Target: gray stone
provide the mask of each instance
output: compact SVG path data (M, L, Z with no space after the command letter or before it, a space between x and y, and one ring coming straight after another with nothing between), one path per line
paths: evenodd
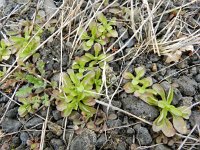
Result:
M172 105L177 105L182 98L182 95L180 91L176 88L174 88L174 96L172 101ZM165 81L164 80L161 84L161 85L164 89L166 93L167 96L169 90L171 86L169 82Z
M155 148L155 150L170 150L170 148L166 147L168 146L162 145L157 145Z
M12 109L11 109L6 113L6 117L11 118L16 118L18 113L18 108L16 107Z
M121 99L122 101L122 105L123 109L139 117L145 118L149 120L153 120L157 117L159 113L157 109L154 107L150 105L149 105L143 101L132 95L127 95L129 96Z
M11 133L12 132L17 132L22 125L20 122L14 119L10 119L6 118L2 123L2 130L5 132Z
M139 145L143 145L143 146L151 144L152 140L152 138L149 132L146 128L140 126L142 125L139 124L137 125L135 125L134 128L136 131L136 139Z
M50 142L53 147L54 150L61 150L60 147L64 145L63 141L60 139L53 138L53 140L52 138Z
M196 82L200 83L200 74L199 74L198 75L197 74L195 78Z
M127 29L123 27L119 28L118 32L120 37L124 33L124 34L121 39L124 41L125 40L129 38L128 31L126 31ZM125 33L124 32L125 32Z
M120 150L126 150L126 143L124 142L120 142L117 146L117 148L115 149Z
M189 120L190 120L192 126L196 125L196 124L200 125L200 112L198 111L192 111L192 113Z
M26 143L29 138L29 136L27 132L21 132L20 135L20 139L22 143L22 144L26 144Z
M56 121L62 118L61 113L57 110L53 110L55 111L52 111L53 116Z
M179 105L184 106L191 106L192 104L193 97L183 97L181 101L181 104Z
M37 125L42 123L44 121L42 119L37 117L34 117L31 119L25 124L26 128L30 128Z
M135 132L136 131L132 128L128 128L127 130L127 134L133 135Z
M101 134L99 138L97 139L96 146L99 148L103 146L103 145L106 141L107 140L105 134Z
M122 121L119 119L115 120L109 120L108 119L107 124L109 128L112 127L118 127L122 125Z
M195 95L194 100L196 101L194 102L199 102L200 100L200 93L199 95Z
M190 72L192 75L196 75L197 73L197 69L198 68L194 67L190 70Z
M95 150L95 145L97 141L96 134L92 131L87 129L85 130L79 135L74 138L71 143L70 150L82 150L80 149L87 150Z
M126 40L125 43L128 42L126 47L125 47L130 48L134 46L135 42L132 40L129 41L129 39ZM128 41L129 41L129 42Z
M187 96L191 96L195 95L197 86L197 82L194 80L193 80L186 76L182 76L175 82L177 82L180 88L179 88L182 94L183 94Z

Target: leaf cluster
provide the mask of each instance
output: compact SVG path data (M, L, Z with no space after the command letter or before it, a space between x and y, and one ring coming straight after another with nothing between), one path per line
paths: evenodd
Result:
M174 95L174 91L172 87L170 88L167 97L164 90L161 85L157 84L155 84L151 87L156 91L157 94L155 95L144 96L142 99L149 104L155 106L159 107L160 113L160 114L157 119L153 122L153 130L156 132L160 131L160 130L168 137L174 136L177 131L182 134L186 134L187 132L186 121L185 123L184 119L189 119L189 117L191 113L191 109L185 106L181 106L177 108L170 103L172 102ZM168 115L168 113L170 113L172 117L173 122L173 126L172 124L167 117ZM160 98L155 97L158 95L159 97Z
M126 93L134 93L135 96L139 97L144 94L147 93L155 93L155 91L149 88L152 84L153 83L152 78L148 77L144 78L143 76L144 76L146 71L144 67L142 66L134 69L136 74L135 76L129 72L124 72L123 74L123 78L131 81L129 82L128 82L123 86L125 87L123 87Z
M10 58L11 52L8 48L7 50L8 44L6 44L6 42L2 39L0 42L0 61L4 60L8 60Z
M70 115L73 110L78 110L78 107L82 112L82 114L88 118L92 117L95 114L96 110L93 106L95 103L95 102L94 98L97 97L95 93L97 92L95 88L94 89L95 77L95 73L94 71L90 71L81 79L78 78L73 69L69 69L68 68L67 73L63 73L62 78L63 76L63 81L62 92L54 91L54 95L56 99L56 101L57 109L62 112L62 116L64 116L65 117Z
M82 78L85 71L95 70L95 68L99 68L98 67L102 69L104 66L105 61L107 66L104 67L108 67L107 62L109 62L114 58L107 54L101 53L101 45L97 43L95 43L94 48L94 54L89 53L85 53L84 55L80 57L76 57L76 58L72 65L72 69L77 70L78 70L77 76L79 77L77 78ZM97 76L100 76L101 72L101 70L100 69L96 69L97 71Z
M107 19L103 14L104 13L100 13L97 17L98 22L92 21L89 25L89 32L83 30L85 29L81 28L80 27L79 33L81 40L83 40L82 46L85 51L86 49L86 51L92 48L92 46L96 43L100 43L98 44L104 45L108 42L110 37L118 37L118 34L116 30L115 31L113 26L117 24L116 23L115 18L112 18L109 22Z
M139 67L134 69L136 74L135 76L129 72L125 72L123 75L124 78L131 81L126 83L123 88L124 88L125 92L130 93L134 93L134 95L138 97L150 105L152 105L158 107L160 111L160 115L158 117L153 123L153 130L156 132L161 131L168 137L174 136L177 130L178 132L183 134L187 133L186 123L185 123L184 119L189 119L190 113L191 115L191 110L185 106L182 106L177 108L171 104L172 101L174 96L174 92L172 86L170 89L167 96L166 95L164 90L161 85L157 84L152 85L152 79L148 77L146 78L141 78L144 76L145 72L145 68L143 67ZM170 113L172 117L173 121L173 126L172 124L169 120L168 117L168 113Z
M19 115L22 117L23 117L29 113L34 113L41 105L48 106L50 105L49 98L49 96L43 92L46 86L46 84L43 80L38 78L34 76L29 74L27 75L22 74L18 74L18 80L20 80L24 82L27 82L28 84L22 87L16 92L16 96L18 97L18 101L22 103L19 108L18 111Z

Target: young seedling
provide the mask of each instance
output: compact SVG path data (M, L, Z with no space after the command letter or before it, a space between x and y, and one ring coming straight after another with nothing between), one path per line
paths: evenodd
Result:
M139 68L135 68L135 70L136 76L135 76L129 72L124 72L123 77L124 79L131 80L131 82L127 82L124 86L125 87L123 87L126 93L134 93L135 96L139 97L144 94L151 93L151 94L155 93L155 91L149 88L152 84L153 83L152 78L148 77L146 78L142 78L145 74L146 71L144 67L137 67Z
M86 71L93 70L97 67L103 68L104 67L104 63L105 61L108 62L112 60L114 58L112 57L107 58L109 59L105 59L110 55L108 54L100 54L101 50L101 45L97 43L95 43L94 46L94 55L93 55L90 53L86 53L81 57L77 57L73 63L72 65L72 69L76 70L77 68L78 72L77 74L76 72L76 76L80 79L83 77L83 73ZM108 67L108 65L106 62L106 67Z
M12 51L13 53L17 52L17 57L18 55L19 60L22 60L28 56L29 56L34 53L36 48L37 48L40 43L40 35L42 32L43 31L39 29L38 28L39 32L37 35L36 34L32 40L31 37L32 30L30 30L30 26L29 28L28 26L24 28L24 36L11 36L10 39L12 41L12 45L9 47Z
M56 101L57 109L62 112L62 116L64 116L65 117L70 115L73 110L78 110L78 107L86 117L86 118L90 118L91 117L95 114L96 110L96 109L92 107L95 103L95 102L94 98L96 94L93 94L96 92L93 88L95 73L94 71L91 71L86 74L83 79L80 80L75 74L73 69L68 69L67 72L67 74L63 74L63 83L62 92L54 91L54 95L56 99Z
M101 25L98 26L98 30L101 34L102 32L101 38L104 39L107 37L118 37L118 35L117 31L113 29L113 26L116 25L116 21L115 18L112 18L111 21L108 22L107 18L102 14L104 13L100 13L97 17L98 21L101 22Z
M106 41L101 39L101 37L100 39L101 34L98 30L97 23L93 21L93 22L90 23L89 27L90 31L90 35L85 31L83 31L82 27L79 31L79 35L81 36L81 40L83 40L83 41L82 45L83 49L87 51L91 49L94 43L98 43L102 45L105 45L106 43Z
M172 137L176 133L175 130L176 129L179 133L184 134L188 133L187 132L186 121L185 123L184 119L189 119L190 113L191 115L191 110L185 106L183 106L176 108L175 106L171 105L172 99L173 101L174 92L172 86L169 90L167 97L166 97L164 89L158 84L154 84L152 87L160 97L161 98L158 98L154 96L147 96L142 98L144 101L151 105L152 105L156 106L160 108L160 114L157 119L153 122L153 131L157 132L161 130L167 137ZM172 115L173 121L173 126L172 124L167 117L168 113L168 112Z
M8 60L10 58L11 52L7 47L7 46L4 40L2 39L0 42L0 61L4 60Z
M108 57L110 55L108 54L103 54L105 53L100 54L101 50L101 45L97 43L94 45L94 55L93 55L90 53L85 53L85 57L89 60L90 64L89 62L89 69L92 70L93 70L95 65L99 65L101 67L99 68L103 68L104 67L104 63L105 61L108 62L112 60L114 58L112 57ZM107 57L109 58L107 59L106 59Z
M47 94L43 93L45 87L46 87L46 83L45 83L40 79L31 75L24 75L16 74L20 76L15 78L24 82L26 82L30 84L25 86L24 86L19 89L16 93L17 98L18 96L18 101L22 103L19 108L18 111L19 115L22 117L23 117L29 113L34 113L41 105L42 104L45 106L49 106L50 104L49 99ZM42 92L43 94L43 96L41 96L41 94Z

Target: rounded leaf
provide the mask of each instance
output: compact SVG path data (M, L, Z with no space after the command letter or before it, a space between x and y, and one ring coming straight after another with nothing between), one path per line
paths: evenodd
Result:
M173 125L176 130L180 133L182 134L186 134L187 132L187 130L186 123L182 117L177 116L173 115Z
M144 66L140 66L140 67L135 68L136 76L138 78L140 78L144 76L146 72L146 70Z
M165 92L163 88L160 84L155 84L151 87L161 96L162 100L166 101L166 97Z
M123 89L124 89L126 93L132 93L136 91L135 87L133 86L131 82L126 83L123 87Z
M135 77L129 72L124 72L122 76L123 76L124 79L133 79Z
M162 127L162 132L166 135L164 136L170 137L174 136L176 132L171 123L168 119L165 119L164 123Z

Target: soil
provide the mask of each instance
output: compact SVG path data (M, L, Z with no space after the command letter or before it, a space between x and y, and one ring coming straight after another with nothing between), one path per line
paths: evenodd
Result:
M40 109L34 114L29 114L22 118L18 114L18 109L17 98L13 97L15 102L11 101L8 97L12 97L12 93L5 94L6 91L0 91L0 117L2 118L4 113L6 114L0 124L0 149L5 150L22 150L31 149L29 142L40 144L40 140L43 133L42 130L44 126L45 119L48 112L48 122L45 134L43 150L78 150L82 149L87 150L104 149L129 150L141 149L164 150L177 149L185 138L178 134L170 138L165 137L161 132L157 133L153 132L151 125L149 125L119 111L110 109L107 115L107 106L96 105L101 111L98 116L106 116L106 118L100 126L100 130L96 131L87 128L86 123L79 126L73 125L72 120L63 118L53 102L49 109L45 108ZM188 54L191 52L184 52L179 62L169 64L165 62L167 56L160 56L149 51L142 52L139 56L134 59L127 69L132 73L134 68L140 66L145 66L147 71L146 76L151 76L154 83L160 83L167 92L171 84L176 85L172 104L177 107L182 105L191 106L197 103L192 109L192 113L189 120L186 120L189 133L195 126L200 127L200 60L200 43L193 46L195 52ZM134 56L138 47L137 39L134 38L118 53L114 57L114 61L110 63L112 70L110 73L111 83L108 90L109 94L113 94L117 87L121 84L119 89L112 101L112 105L151 122L159 115L158 109L144 102L137 98L132 94L126 94L122 87L126 81L124 80L120 83L120 73L125 69ZM60 35L57 35L52 41L48 42L37 51L41 54L41 58L45 63L45 79L51 81L59 81L60 65L61 61L60 48ZM0 32L4 32L10 22L15 21L15 25L22 18L31 19L35 12L36 2L31 2L26 10L23 6L16 12L6 19L1 19L0 24ZM120 40L113 46L117 49L121 48L131 37L134 33L125 17L119 16L122 14L113 14L106 10L108 18L110 16L121 18L116 27L119 36L125 33ZM71 58L73 41L74 36L63 42L62 68L65 72L72 64L71 60L78 56L82 55L83 52L79 49L73 53L73 57ZM184 9L189 14L182 14L182 17L191 25L194 20L200 25L200 2L195 2ZM17 5L18 8L28 1L17 0L17 1L8 0L3 7L4 11L0 12L0 18L9 15ZM187 141L183 149L189 149L193 144L195 149L200 149L199 132L196 128ZM167 7L168 9L177 7L184 4L179 1L175 1L169 0L169 5L167 1L163 3L157 13L162 12ZM168 21L170 14L166 14L162 19L157 32L161 31ZM52 34L47 31L43 31L42 40L44 41ZM199 32L200 26L193 28L187 28L192 33ZM15 58L13 55L6 63L11 65ZM62 4L62 0L57 0L55 3L57 8ZM25 16L17 15L23 7ZM108 103L107 98L101 98L98 100ZM107 47L117 40L113 38ZM147 1L152 5L154 0ZM120 5L125 2L118 0ZM68 35L63 29L64 35ZM0 40L4 36L0 34ZM131 7L128 4L124 7ZM86 0L83 5L87 4ZM31 62L31 58L27 61Z

